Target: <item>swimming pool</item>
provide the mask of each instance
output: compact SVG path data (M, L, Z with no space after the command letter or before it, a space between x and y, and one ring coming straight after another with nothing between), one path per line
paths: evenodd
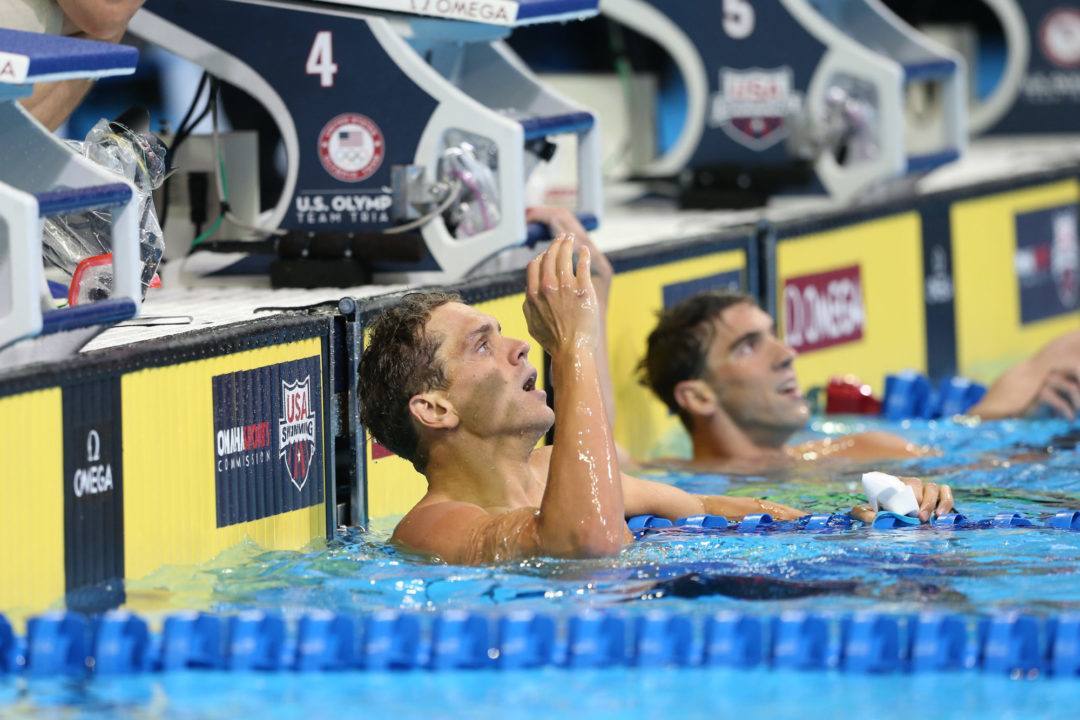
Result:
M169 567L127 586L128 607L152 617L185 608L227 613L253 609L274 610L292 619L316 609L355 614L391 608L431 613L453 609L491 613L525 610L565 617L589 608L635 616L659 608L700 620L724 609L761 617L796 611L834 615L870 610L906 615L929 610L975 615L1016 609L1040 618L1080 610L1080 533L1035 529L873 531L865 528L824 534L667 531L648 535L614 559L600 561L532 561L479 569L423 564L385 544L392 518L363 533L351 531L306 552L267 552L245 544L200 567ZM898 717L921 711L947 716L992 711L995 717L1074 717L1080 689L1076 680L1039 678L1035 683L971 672L877 677L831 672L823 683L821 673L693 668L513 671L297 674L192 672L75 681L0 678L0 701L6 714L58 713L75 707L82 716L281 717L320 715L350 707L376 717L547 717L554 713L607 717L678 711L679 715L710 716L751 710L781 715L837 713L873 700L873 717ZM1080 508L1080 458L1078 426L1051 420L964 425L948 422L883 423L818 418L807 435L826 435L873 428L900 430L914 440L942 447L942 456L874 466L952 483L960 510L975 518L1013 511L1038 520L1059 509ZM843 509L860 500L858 477L864 468L834 465L792 471L768 478L651 473L693 492L760 495L820 513Z

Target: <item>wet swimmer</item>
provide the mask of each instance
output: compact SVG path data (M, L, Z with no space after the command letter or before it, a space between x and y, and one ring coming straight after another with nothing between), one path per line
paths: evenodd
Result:
M785 467L798 461L823 459L874 460L915 457L932 452L895 435L881 432L863 433L797 445L788 444L792 436L807 425L810 415L809 405L801 391L794 366L796 351L776 336L774 320L749 296L738 292L712 292L695 295L661 314L658 324L648 337L645 357L640 364L641 380L681 420L692 440L693 458L687 463L691 468L704 471L763 472Z
M749 295L732 292L717 292L695 295L662 314L658 325L648 337L646 356L641 364L642 381L680 418L691 438L694 457L689 461L663 461L701 471L718 472L768 472L797 463L832 458L863 461L914 457L932 452L898 436L876 431L796 445L788 444L792 436L807 425L811 411L802 394L794 368L795 351L776 336L774 322ZM921 521L953 511L953 493L948 485L906 477L901 480L912 488ZM874 514L867 506L859 506L851 513L860 520L868 520Z
M649 337L641 368L641 381L680 418L692 439L693 458L687 465L700 471L764 472L804 461L817 461L830 458L859 461L913 458L936 452L886 432L867 432L796 445L788 444L792 436L806 426L811 411L802 394L794 366L796 352L776 335L775 322L751 297L734 291L697 294L663 313ZM1035 355L1004 373L969 414L987 419L1022 416L1045 406L1071 420L1080 412L1080 331L1056 339ZM951 493L946 486L926 485L926 490L951 506ZM921 498L921 485L914 490Z
M758 499L692 495L670 486L621 474L597 360L600 353L600 304L590 275L591 255L588 241L579 241L576 264L574 237L562 235L528 265L524 311L530 333L550 357L556 409L552 410L528 360L529 343L504 336L496 319L463 303L456 296L433 292L409 294L373 322L359 372L363 425L381 443L410 462L427 478L427 493L398 524L392 540L408 549L460 564L494 562L534 556L597 557L615 554L631 539L624 520L631 515L652 514L672 519L706 512L736 519L751 513L768 513L781 520L802 517L800 510ZM554 422L554 445L535 447Z

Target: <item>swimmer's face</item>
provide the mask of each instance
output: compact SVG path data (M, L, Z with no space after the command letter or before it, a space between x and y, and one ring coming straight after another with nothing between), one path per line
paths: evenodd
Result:
M554 412L546 405L546 394L537 385L537 372L528 361L529 343L503 336L498 321L489 315L467 305L459 303L447 303L434 310L426 326L426 332L442 337L437 357L443 362L449 386L445 392L463 430L481 437L511 434L536 435L536 439L549 429L554 421Z
M752 433L790 434L804 427L809 417L808 405L800 390L793 364L797 353L775 335L775 323L768 314L752 303L738 303L726 309L714 323L714 336L708 351L706 381L715 393L717 405L740 427Z

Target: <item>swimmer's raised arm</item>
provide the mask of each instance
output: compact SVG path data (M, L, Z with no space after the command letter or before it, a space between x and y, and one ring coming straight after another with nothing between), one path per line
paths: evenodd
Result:
M645 514L657 515L672 520L701 514L720 515L730 520L739 520L749 514L767 513L777 520L792 520L809 514L801 510L777 503L754 498L691 494L673 486L623 475L623 485L627 517Z
M613 267L607 258L596 246L574 213L564 208L548 206L539 206L526 209L526 218L528 222L537 222L547 225L554 237L565 233L573 238L575 253L586 247L590 255L590 272L599 307L599 326L597 352L597 365L604 396L604 404L610 425L614 428L616 420L616 409L613 386L610 374L606 321L609 304L610 290L614 274Z
M1005 372L992 384L984 398L968 413L986 419L995 419L1024 416L1037 410L1044 405L1061 417L1072 420L1080 413L1080 330L1059 337L1049 343L1033 356L1017 364Z
M600 556L616 553L627 541L621 478L612 430L606 411L599 369L598 346L601 329L600 308L590 273L592 261L588 247L580 247L575 275L572 239L560 235L546 252L528 264L525 313L530 332L551 358L552 385L555 391L555 431L546 486L538 518L539 539L549 555Z

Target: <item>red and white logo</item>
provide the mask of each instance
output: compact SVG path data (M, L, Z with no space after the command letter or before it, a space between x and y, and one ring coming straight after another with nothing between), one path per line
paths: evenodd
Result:
M1047 242L1032 244L1017 249L1014 258L1015 270L1022 287L1031 287L1052 280L1059 300L1064 307L1071 308L1075 306L1080 295L1080 239L1078 235L1076 210L1059 211L1052 217L1052 238Z
M786 118L799 112L802 106L802 94L793 90L793 74L790 66L768 70L756 68L740 70L724 68L720 71L719 90L713 97L709 125L721 128L736 142L757 151L767 149L784 139L788 133Z
M784 300L784 329L786 342L801 353L856 341L863 337L866 316L862 293L860 267L855 265L821 273L790 278L785 281L783 292Z
M330 175L343 182L359 182L372 176L380 167L385 155L385 140L381 130L370 118L360 114L349 113L339 115L326 124L320 133L318 146L319 156L323 166Z
M304 380L291 383L282 380L283 404L283 416L278 420L279 443L279 456L284 462L287 473L297 490L302 490L309 476L311 465L314 459L316 432L315 412L312 402L310 376L306 376Z
M1039 30L1039 40L1042 51L1046 58L1059 67L1069 69L1080 67L1080 9L1063 7L1051 11L1043 20Z
M1078 235L1077 215L1075 211L1056 214L1053 223L1053 241L1050 260L1050 268L1059 299L1064 307L1074 307L1080 294L1080 287L1078 287L1078 272L1080 272L1080 239Z

